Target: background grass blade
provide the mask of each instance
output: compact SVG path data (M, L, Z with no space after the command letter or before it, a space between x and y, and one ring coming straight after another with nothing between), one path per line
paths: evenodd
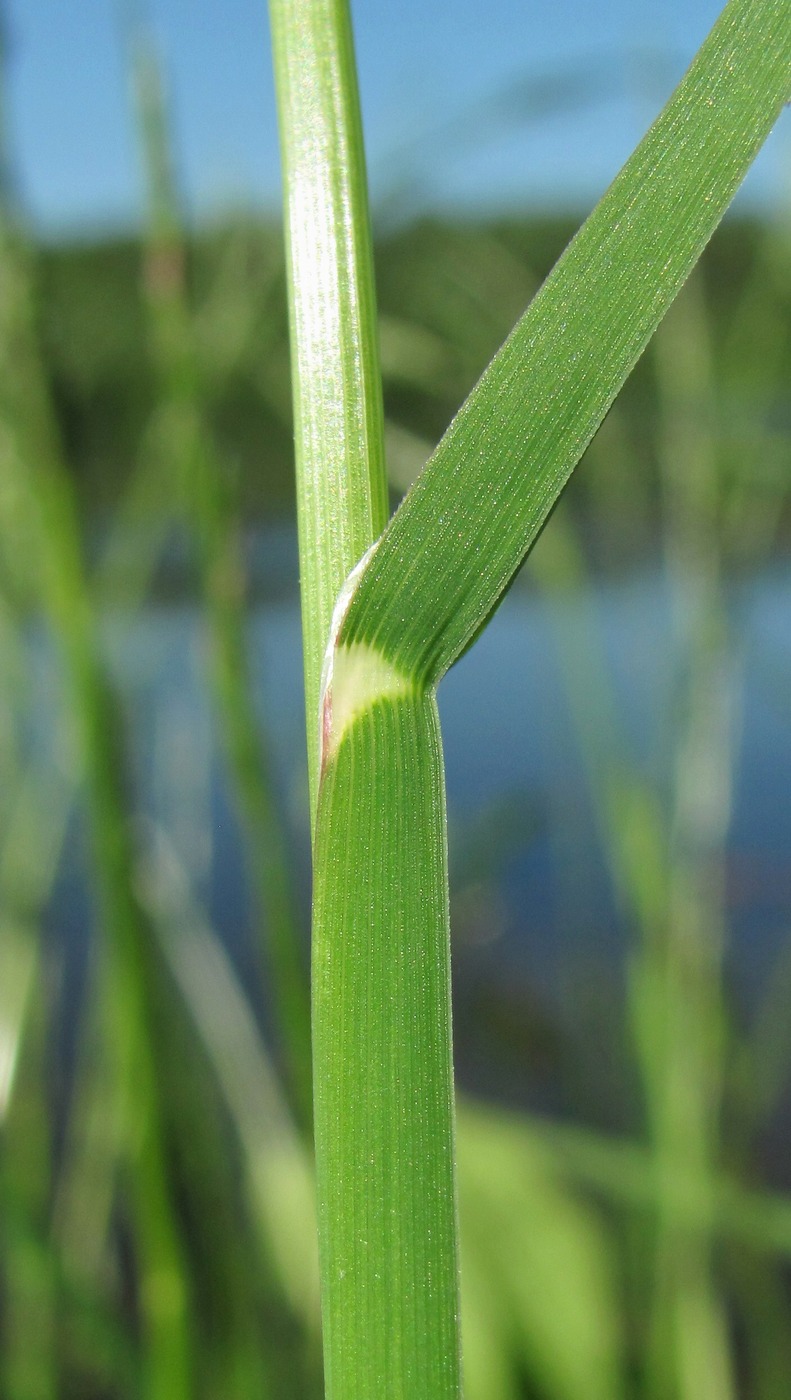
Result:
M189 1393L192 1353L188 1319L189 1293L178 1226L172 1210L164 1147L164 1120L153 1047L147 1035L152 972L150 933L134 891L133 847L124 798L124 760L119 714L104 671L71 482L64 464L52 402L38 350L29 259L10 210L0 208L0 341L3 369L0 420L9 449L4 461L5 478L23 502L42 612L59 648L68 690L87 801L103 946L100 970L102 1067L108 1093L103 1106L118 1128L140 1261L141 1330L144 1336L140 1391L151 1400L174 1400Z
M339 637L340 645L372 644L406 674L434 684L474 636L536 538L566 480L713 231L791 91L791 5L788 0L731 0L670 101L571 245L466 402L392 522L359 582Z
M186 284L187 252L171 153L163 79L155 45L139 19L133 21L131 48L150 207L144 287L163 431L157 432L147 468L156 491L170 478L171 493L195 533L205 611L210 677L247 854L246 867L256 910L263 980L268 972L288 1076L304 1127L311 1122L309 1000L284 827L274 794L273 766L264 729L252 698L245 615L246 569L235 502L207 419L208 375L200 360Z
M619 1327L612 1233L591 1203L568 1189L541 1140L528 1121L470 1103L460 1104L458 1145L465 1294L469 1273L487 1278L490 1307L497 1313L500 1327L513 1336L515 1358L522 1354L544 1393L560 1400L577 1400L583 1395L600 1400L617 1400L623 1392L623 1340ZM478 1379L468 1366L469 1346L465 1330L465 1387L470 1394L488 1400L491 1393L484 1374Z

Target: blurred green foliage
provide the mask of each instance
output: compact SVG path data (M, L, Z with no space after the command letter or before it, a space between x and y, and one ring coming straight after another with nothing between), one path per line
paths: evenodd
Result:
M426 221L379 237L376 263L393 493L400 495L575 230L568 219L546 218L488 224ZM159 393L147 323L141 242L132 239L36 248L34 257L41 347L69 462L88 516L106 522L135 471ZM232 476L242 513L248 521L287 515L294 507L286 309L280 226L251 220L192 235L186 247L186 281L198 357L206 371L204 411L211 424L220 468ZM658 480L654 448L659 410L647 360L636 371L619 400L616 416L640 457L624 491L618 461L607 472L610 489L606 513L595 506L608 482L578 472L568 490L574 509L584 512L596 561L604 566L642 557L656 539ZM701 270L715 351L749 287L766 235L760 220L729 218L718 233ZM766 391L748 339L729 356L728 427L736 435ZM779 316L788 314L780 241L765 290ZM785 343L775 383L791 376L791 353ZM787 421L788 406L780 397L763 410Z
M309 1135L299 1084L300 1025L291 964L267 942L274 923L301 947L303 898L289 903L298 869L268 762L268 734L251 703L243 620L253 590L244 533L293 510L285 293L279 228L254 219L185 238L164 223L145 239L35 248L5 232L0 269L3 387L0 404L0 1392L4 1400L317 1398L321 1391ZM629 938L623 978L596 1019L583 997L558 1025L531 986L507 988L480 1028L485 987L472 1008L494 1080L507 1062L524 1090L554 1074L580 1085L578 1121L565 1124L489 1106L462 1104L458 1130L469 1400L730 1400L784 1400L791 1380L791 1200L768 1190L761 1148L788 1075L787 955L751 1027L731 1016L724 965L728 912L722 877L735 748L729 724L727 581L762 567L787 545L791 450L791 240L783 223L730 219L608 418L527 569L546 600L605 861ZM109 612L151 611L177 590L191 599L208 638L206 676L221 736L225 775L247 851L255 950L244 986L179 858L174 832L139 828L127 769L125 715L111 688L101 627ZM392 497L404 489L573 231L563 220L424 224L383 234L376 253ZM645 565L661 561L675 599L683 688L670 745L675 760L660 779L629 762L590 588L591 574ZM93 938L82 975L68 984L46 913L77 801L93 815ZM471 921L494 923L498 868L548 818L528 801L497 805L454 844ZM62 655L45 742L30 748L28 726L41 671L31 649L31 613ZM190 567L164 576L158 567L173 529L189 540ZM199 738L182 734L186 808L201 759ZM595 1097L615 1064L629 1105ZM282 1015L275 1034L261 1012L267 993ZM561 801L552 837L565 855Z

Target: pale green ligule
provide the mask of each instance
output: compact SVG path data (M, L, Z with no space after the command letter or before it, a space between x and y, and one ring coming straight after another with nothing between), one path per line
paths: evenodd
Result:
M335 649L333 653L327 684L322 693L321 768L322 772L335 753L342 739L355 720L377 701L410 695L415 689L412 679L404 675L378 651L360 643Z
M435 697L400 683L349 711L328 754L322 780L315 843L313 982L315 1121L327 1400L451 1400L460 1394L448 921L444 781ZM348 672L364 676L363 691L377 670L363 653Z
M414 681L400 671L376 648L360 643L339 647L338 637L360 576L378 545L378 540L365 553L346 579L336 602L322 671L319 707L319 771L321 776L334 755L346 731L357 717L378 700L408 694L414 690Z

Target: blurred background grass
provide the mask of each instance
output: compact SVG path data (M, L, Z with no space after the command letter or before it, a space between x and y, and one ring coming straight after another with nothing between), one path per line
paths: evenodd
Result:
M309 872L285 295L280 226L261 212L185 225L160 54L136 12L126 12L124 45L147 192L144 226L124 236L44 238L21 218L12 150L3 155L0 267L0 1394L7 1400L321 1395L311 1184L307 1000ZM780 199L728 219L598 436L541 541L486 634L446 681L441 698L448 762L467 1392L471 1400L784 1399L791 1383L790 1023L791 527L791 216ZM569 213L395 217L383 207L377 263L390 477L394 504L578 223ZM596 100L576 69L540 88L538 113ZM514 120L514 93L498 93L473 124ZM475 146L469 123L452 140Z

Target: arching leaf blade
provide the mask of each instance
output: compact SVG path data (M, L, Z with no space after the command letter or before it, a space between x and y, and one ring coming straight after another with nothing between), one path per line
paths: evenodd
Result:
M670 101L567 250L459 412L361 574L339 635L339 645L362 644L375 648L403 672L433 685L453 662L491 610L537 536L559 494L616 395L707 242L791 92L791 0L730 0Z

